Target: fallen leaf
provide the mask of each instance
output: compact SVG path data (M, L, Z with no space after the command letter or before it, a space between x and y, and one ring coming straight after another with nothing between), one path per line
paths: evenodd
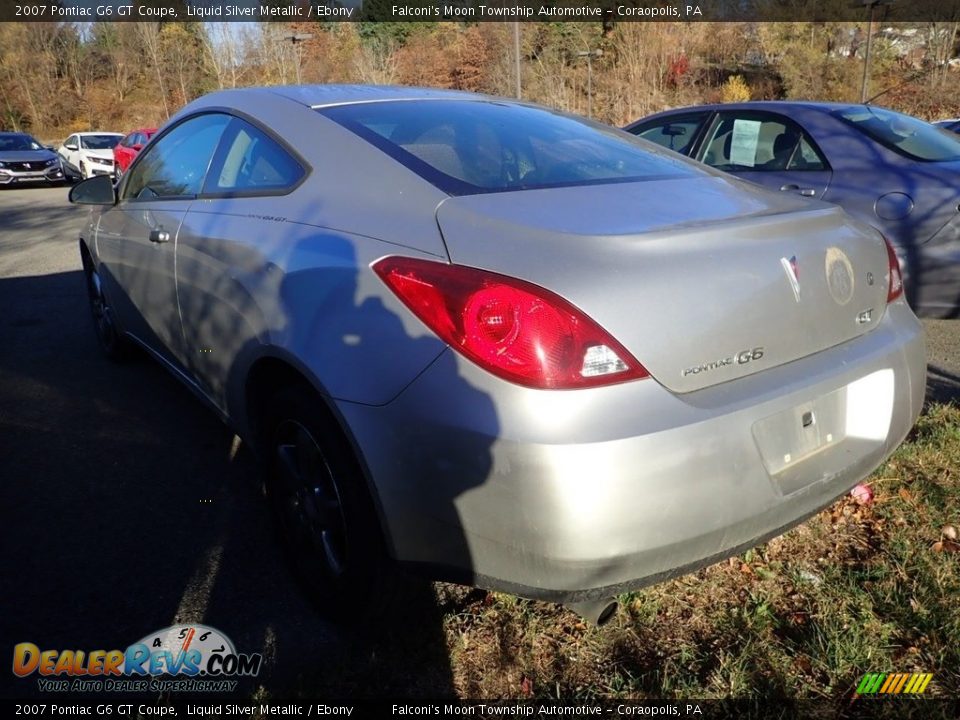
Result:
M912 496L910 492L905 488L900 488L898 492L899 496L906 502L910 502L912 500Z
M523 675L521 682L521 689L524 695L529 696L533 694L533 681L529 678Z
M933 552L939 553L943 551L944 542L940 541L934 542L931 548Z
M754 574L754 572L750 566L745 563L742 563L740 567L740 572L746 574Z

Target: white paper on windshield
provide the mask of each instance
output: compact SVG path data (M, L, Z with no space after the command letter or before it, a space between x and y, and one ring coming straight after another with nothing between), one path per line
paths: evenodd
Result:
M736 119L733 126L730 156L730 163L743 166L754 167L760 131L761 121Z

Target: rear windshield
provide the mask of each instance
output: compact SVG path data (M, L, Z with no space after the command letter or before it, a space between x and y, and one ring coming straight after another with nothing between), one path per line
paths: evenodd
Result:
M124 136L116 135L87 135L80 137L81 146L86 149L97 149L101 150L114 148Z
M947 161L960 159L960 136L952 136L919 119L881 108L869 106L858 106L837 111L835 115L876 141L901 154L916 160L925 161Z
M622 182L696 175L703 173L687 161L656 153L647 144L624 132L542 109L490 101L420 100L364 103L322 108L319 112L361 136L445 192L456 195L538 188Z

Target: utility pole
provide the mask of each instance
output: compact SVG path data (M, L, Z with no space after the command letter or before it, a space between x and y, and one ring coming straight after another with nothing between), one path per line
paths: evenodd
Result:
M299 46L300 43L313 38L313 34L307 33L291 33L285 33L280 37L284 40L290 40L294 48L296 75L296 80L298 85L302 83L301 76L301 52Z
M513 21L513 28L514 57L515 63L515 84L516 98L521 100L522 96L521 64L520 45L520 25L518 21Z
M868 10L868 18L867 41L865 52L864 64L861 88L861 103L867 103L868 90L869 72L870 67L874 13L877 6L892 4L893 0L859 0L853 7L867 6Z
M580 51L576 53L577 57L586 57L588 65L588 117L592 117L592 59L601 57L603 53L601 49L597 49L590 51Z

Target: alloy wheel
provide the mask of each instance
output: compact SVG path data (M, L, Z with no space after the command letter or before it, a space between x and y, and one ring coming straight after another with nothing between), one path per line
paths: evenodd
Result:
M336 478L320 447L308 429L297 420L285 420L278 427L273 451L274 481L271 494L274 506L279 516L283 532L303 577L319 590L330 592L330 583L336 584L344 578L347 568L346 521Z
M112 311L103 292L101 279L95 269L87 269L87 278L88 297L98 339L105 350L109 353L115 349L117 341L117 334Z

